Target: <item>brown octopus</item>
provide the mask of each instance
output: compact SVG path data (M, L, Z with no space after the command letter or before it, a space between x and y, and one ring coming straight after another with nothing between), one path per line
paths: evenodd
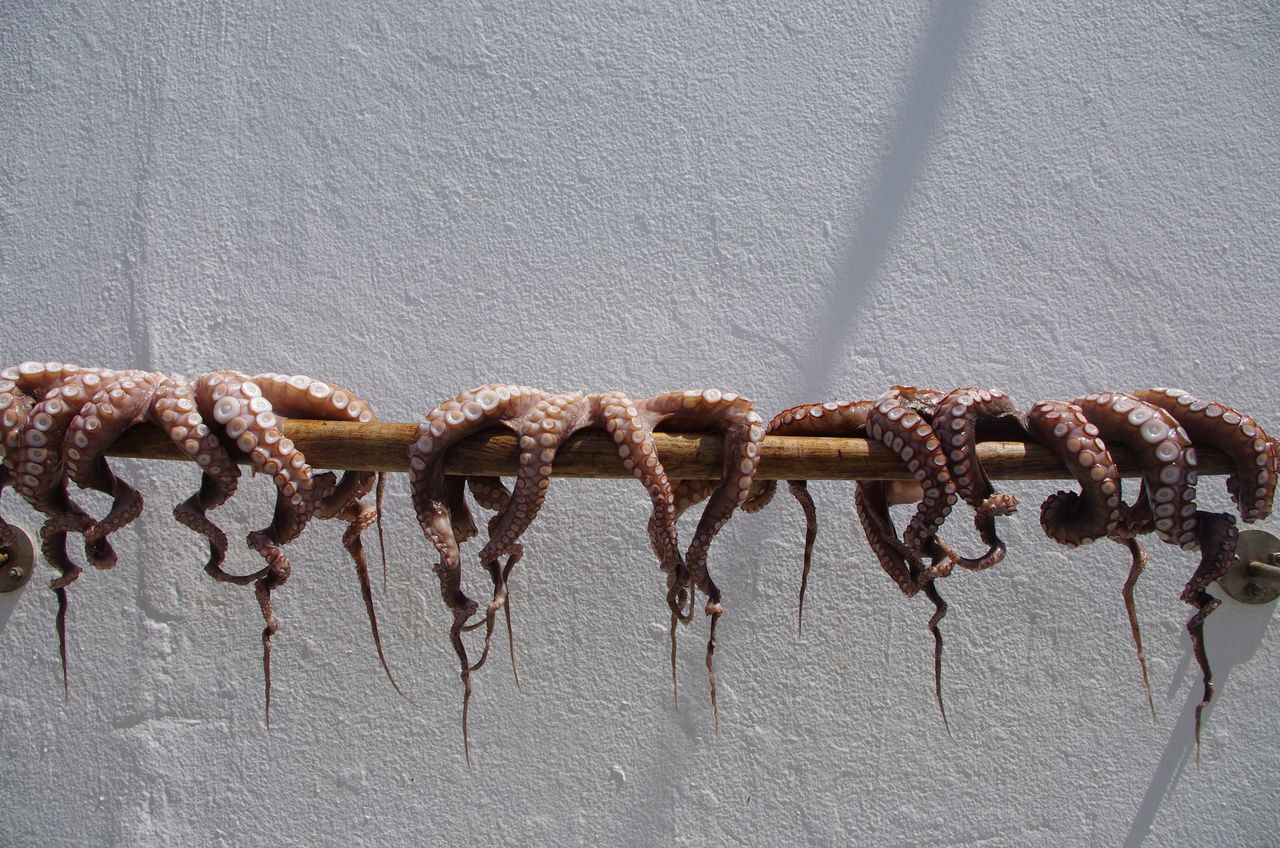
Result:
M882 568L908 597L922 591L934 604L935 611L928 624L935 641L935 696L945 725L947 721L941 688L942 635L938 625L948 609L933 580L950 572L953 563L937 540L937 532L957 499L956 490L940 440L924 416L909 405L902 392L893 390L878 400L815 403L798 406L779 413L769 424L768 435L803 436L869 437L883 443L903 461L915 479L911 481L859 481L855 491L855 505L867 539ZM806 533L798 618L802 628L804 600L817 530L817 514L805 480L788 480L789 489L801 505L806 517ZM888 511L892 504L918 503L917 509L900 539ZM757 484L745 509L756 511L771 501L777 483L768 481Z
M339 481L332 472L316 473L290 439L283 435L284 421L291 417L370 423L376 419L369 405L350 391L303 375L263 374L251 377L229 370L202 375L194 384L194 402L200 416L214 423L240 454L247 456L253 469L270 477L278 489L272 523L247 535L248 544L266 560L266 566L248 575L233 575L221 569L226 547L225 535L206 531L213 552L205 570L217 580L242 585L253 584L265 624L262 635L266 723L270 722L271 682L271 638L278 629L270 594L286 582L293 568L281 547L299 536L311 518L338 518L349 523L342 542L353 560L379 660L392 686L406 699L389 668L381 642L361 535L380 515L382 475L371 472L345 472ZM203 499L200 494L180 507L180 519L200 529ZM378 482L378 508L361 502ZM221 490L215 487L214 501Z
M1179 389L1151 389L1130 394L1105 392L1088 395L1069 402L1045 401L1034 405L1023 419L1029 433L1061 458L1082 486L1081 493L1058 492L1043 503L1040 522L1049 537L1072 548L1105 537L1126 545L1131 553L1131 568L1122 592L1153 715L1154 711L1133 596L1133 588L1149 557L1135 536L1155 531L1162 541L1202 553L1200 564L1182 592L1182 600L1197 607L1186 626L1202 676L1204 690L1195 715L1195 736L1198 751L1202 714L1215 693L1203 635L1203 621L1220 603L1205 590L1233 561L1237 532L1232 516L1198 510L1195 505L1196 455L1194 443L1215 447L1229 455L1237 469L1228 481L1228 489L1247 522L1269 515L1277 477L1277 444L1252 419L1221 405L1199 401ZM1133 506L1122 501L1120 475L1106 442L1132 449L1142 472L1142 485Z
M705 567L708 544L747 493L756 467L763 423L747 401L719 390L674 392L636 401L617 391L594 395L548 393L525 386L490 384L463 393L428 412L409 451L412 494L420 527L441 557L435 568L444 602L454 615L450 638L461 667L464 695L462 720L464 748L468 753L467 716L472 688L470 677L487 659L496 612L509 607L508 576L523 552L518 540L532 522L545 499L557 450L573 433L586 428L600 428L610 433L625 467L645 485L654 506L649 531L668 581L668 600L673 622L690 618L693 588L708 596L706 611L713 617L706 657L715 705L713 662L715 620L722 612L719 592ZM444 475L444 457L448 447L470 435L494 426L507 427L519 437L519 470L514 488L509 492L494 478L472 479L469 484L481 505L499 512L489 523L489 538L479 556L493 582L493 595L481 621L469 624L479 605L462 591L460 543L476 533L463 494L463 479ZM725 433L726 445L725 471L687 552L680 554L675 524L678 515L671 485L653 447L653 429L664 424L716 428ZM484 650L474 665L470 661L461 633L483 625L485 629Z

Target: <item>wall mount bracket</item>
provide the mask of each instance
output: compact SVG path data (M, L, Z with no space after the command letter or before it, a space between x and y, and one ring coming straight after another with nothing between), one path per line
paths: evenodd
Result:
M15 541L12 545L0 549L0 594L15 592L28 582L35 570L35 560L32 542L26 531L15 525L9 525L13 532Z
M1250 604L1266 604L1280 598L1280 537L1261 530L1247 529L1240 532L1237 547L1235 562L1218 581L1223 590L1237 601Z

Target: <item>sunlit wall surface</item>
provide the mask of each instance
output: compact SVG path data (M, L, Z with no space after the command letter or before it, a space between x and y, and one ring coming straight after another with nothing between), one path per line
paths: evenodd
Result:
M5 307L2 357L198 373L219 368L311 374L358 390L389 420L411 421L460 389L494 381L636 395L710 385L752 397L766 416L801 401L874 396L892 384L1002 386L1022 404L1100 389L1176 385L1241 408L1276 430L1280 192L1280 25L1269 3L1020 4L607 3L286 3L6 3L0 14L0 285ZM84 576L70 591L70 701L64 705L45 568L0 631L0 843L146 845L488 844L531 845L1265 845L1280 825L1280 750L1269 720L1280 697L1280 642L1270 609L1225 602L1207 626L1219 690L1196 769L1189 718L1199 690L1178 594L1196 558L1156 541L1138 596L1158 716L1150 718L1120 596L1128 556L1111 542L1067 552L1042 536L1037 506L1058 484L1019 483L1006 563L946 581L948 737L934 705L927 601L903 597L877 566L854 521L848 484L814 484L822 522L802 636L795 632L803 517L785 492L767 512L731 521L710 553L727 609L718 629L719 732L712 721L702 658L706 621L681 629L677 709L672 706L663 582L643 532L649 501L633 481L556 481L515 574L513 605L522 688L515 687L503 648L475 678L468 769L460 734L461 689L428 547L414 523L403 476L391 479L386 514L389 587L377 597L389 659L416 707L396 696L379 669L338 525L317 523L290 549L295 574L278 595L272 726L263 727L258 611L251 592L207 579L201 540L168 516L197 482L194 467L119 462L150 507L118 540L120 565ZM258 565L238 539L270 518L271 484L258 478L216 515L235 538L229 569ZM1230 507L1220 477L1201 484L1207 509ZM488 580L467 548L467 585L484 597ZM33 528L38 518L10 494L4 516ZM951 535L973 547L967 518L958 512Z

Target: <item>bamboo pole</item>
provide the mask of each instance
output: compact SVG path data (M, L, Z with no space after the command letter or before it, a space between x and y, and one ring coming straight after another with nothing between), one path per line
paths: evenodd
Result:
M911 475L895 454L877 442L854 438L769 436L763 440L758 479L856 480L861 479L910 479ZM293 419L286 421L284 432L315 467L340 470L408 471L407 448L415 441L416 423L356 423ZM1038 444L1015 441L985 441L978 444L978 457L993 480L1072 479L1060 459ZM456 475L515 476L519 454L516 437L503 429L490 429L452 446L446 458L446 473ZM675 479L719 479L723 460L720 436L713 434L656 433L654 442L667 475ZM601 431L589 430L574 435L560 449L553 467L555 476L575 478L627 478L633 475L624 469L611 437ZM112 445L111 456L172 460L186 459L155 426L139 424ZM1200 474L1227 474L1233 470L1229 459L1217 449L1197 446ZM1141 474L1129 450L1120 445L1110 449L1123 475L1132 477Z

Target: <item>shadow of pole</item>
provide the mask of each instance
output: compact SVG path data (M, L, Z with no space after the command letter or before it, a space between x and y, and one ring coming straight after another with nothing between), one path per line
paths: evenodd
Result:
M1188 764L1195 764L1194 722L1195 710L1201 698L1200 676L1193 674L1192 652L1189 638L1184 635L1184 654L1173 677L1170 696L1190 672L1195 676L1179 717L1167 740L1165 748L1123 843L1124 848L1139 848L1147 837L1165 797L1181 778ZM1242 604L1225 597L1220 608L1205 620L1206 642L1211 652L1210 659L1217 691L1214 702L1203 713L1203 726L1209 728L1216 699L1228 691L1227 683L1232 670L1252 657L1259 646L1274 612L1274 604L1258 607Z
M960 53L979 2L975 0L941 0L934 5L909 78L899 98L899 106L877 168L875 179L855 219L855 228L839 261L829 296L809 344L810 358L803 364L796 397L811 400L825 393L852 333L852 328L874 283L898 229L912 189L927 153L950 82L959 61Z

